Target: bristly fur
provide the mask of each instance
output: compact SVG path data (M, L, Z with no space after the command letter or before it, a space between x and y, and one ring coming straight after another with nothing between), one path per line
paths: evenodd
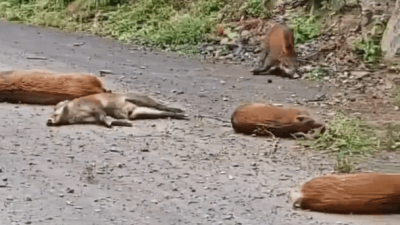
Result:
M244 104L236 108L231 117L232 128L238 133L249 134L247 135L254 134L261 136L268 136L271 134L277 137L291 137L296 133L300 132L305 134L315 129L321 129L322 133L325 129L325 126L313 119L308 111L297 108L283 107L278 107L263 103L247 103L249 104Z
M259 66L252 70L254 75L257 75L264 72L268 75L271 71L276 69L280 69L279 73L280 72L292 78L299 78L296 72L297 68L297 57L294 45L294 34L286 25L278 23L273 23L267 34L260 39L262 48L258 61Z
M387 214L400 213L400 174L363 173L357 174L333 174L317 177L307 182L299 188L299 191L293 190L291 194L292 203L296 207L302 209L327 213L348 214Z
M17 70L0 72L0 102L21 103L48 105L54 105L63 100L72 100L72 99L85 96L110 91L104 90L103 83L99 78L86 74L69 73L59 74L54 72L42 71L18 71Z

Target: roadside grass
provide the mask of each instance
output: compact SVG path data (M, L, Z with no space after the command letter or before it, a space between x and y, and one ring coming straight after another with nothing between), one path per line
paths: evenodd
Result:
M239 0L234 2L227 0L138 0L134 1L122 0L78 0L74 1L68 0L0 0L0 16L11 21L18 21L30 24L57 28L69 31L83 31L101 36L107 36L126 42L149 45L159 48L190 54L198 53L200 44L213 38L216 33L216 25L224 20L236 20L242 15L261 17L268 14L265 6L272 4L273 0Z
M382 150L397 151L400 147L400 126L390 126L383 128L375 127L366 123L366 122L359 118L349 116L342 112L337 111L332 119L327 124L326 130L323 134L319 133L314 134L312 139L300 139L298 144L321 152L334 154L336 158L336 170L343 173L349 173L354 171L359 160L366 157L369 157Z
M155 47L188 54L197 54L200 50L199 45L215 38L217 33L217 25L237 20L242 16L261 18L267 18L271 16L271 11L278 0L239 0L235 1L225 0L99 0L0 0L0 17L13 21L17 21L25 23L56 28L69 31L84 31L95 35L112 37L122 41ZM323 15L308 14L305 12L294 15L288 23L294 33L296 45L310 41L320 36L322 27ZM376 34L373 39L363 40L354 44L354 49L366 63L378 63L381 55L379 44L374 39L378 40L386 25L377 20L374 30ZM330 0L318 1L310 0L311 5L317 6L319 14L328 11L338 11L343 5L344 0Z

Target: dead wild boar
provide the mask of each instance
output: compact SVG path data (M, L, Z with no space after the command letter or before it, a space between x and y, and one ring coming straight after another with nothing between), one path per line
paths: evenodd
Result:
M272 134L277 137L290 137L297 133L302 133L306 134L316 129L320 129L323 133L325 129L324 125L314 120L310 115L308 111L297 108L285 107L279 107L264 103L248 103L239 106L236 108L231 117L232 128L238 133L249 134L247 135L255 134L261 136L268 136Z
M75 98L86 96L99 93L110 92L105 89L101 80L93 76L86 74L68 73L64 74L42 71L21 71L13 70L0 72L0 102L19 103L47 105L55 105L60 102L66 100L71 100Z
M155 100L144 94L136 93L127 93L123 94L111 93L101 93L98 94L77 98L71 101L67 100L59 103L56 105L52 116L47 121L47 126L58 126L70 124L82 124L86 123L99 124L109 128L113 126L133 126L125 120L169 118L180 119L188 119L187 115L183 113L182 109L170 107L157 103Z
M289 198L292 202L294 208L299 208L304 210L308 210L326 213L347 214L389 214L400 213L400 174L370 173L357 173L355 174L331 174L314 178L297 188L290 190Z

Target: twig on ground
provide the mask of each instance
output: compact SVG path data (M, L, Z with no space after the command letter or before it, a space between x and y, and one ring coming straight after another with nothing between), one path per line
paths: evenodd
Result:
M194 118L201 121L204 118L212 119L225 123L231 123L231 122L227 120L221 119L217 117L204 115L197 114L193 116L196 117Z

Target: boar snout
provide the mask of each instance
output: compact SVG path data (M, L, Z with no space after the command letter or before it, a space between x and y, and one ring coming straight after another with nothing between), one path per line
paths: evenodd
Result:
M46 125L48 126L52 126L56 125L54 119L52 118L48 118L47 121Z

